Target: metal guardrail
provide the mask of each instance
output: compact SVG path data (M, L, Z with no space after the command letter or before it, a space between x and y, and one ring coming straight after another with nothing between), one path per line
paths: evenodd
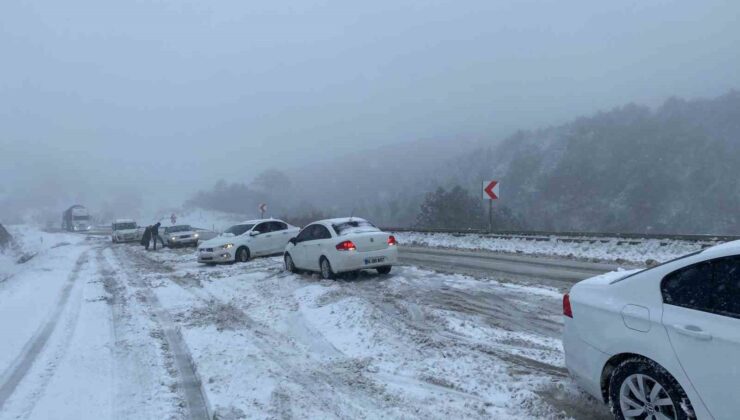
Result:
M587 241L615 239L620 239L626 242L645 240L679 240L691 242L701 242L714 243L740 240L740 235L684 234L667 234L633 233L587 232L581 232L529 231L497 231L491 232L481 229L434 229L412 228L384 227L384 231L430 233L445 233L455 235L475 234L488 237L513 238L519 238L531 240L550 240L554 238L565 241L571 240L576 241Z

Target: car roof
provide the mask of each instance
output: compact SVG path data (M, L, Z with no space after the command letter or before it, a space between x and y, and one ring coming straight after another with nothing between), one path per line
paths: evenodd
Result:
M254 224L263 223L261 222L276 221L285 223L283 221L278 219L269 218L267 219L256 219L244 221L236 224L237 225Z
M726 242L707 248L700 253L708 258L713 257L717 257L731 255L740 254L740 240L736 240L734 241Z
M325 219L317 221L312 223L334 224L339 224L348 222L353 221L366 221L368 220L358 217L342 217L344 218L339 218Z

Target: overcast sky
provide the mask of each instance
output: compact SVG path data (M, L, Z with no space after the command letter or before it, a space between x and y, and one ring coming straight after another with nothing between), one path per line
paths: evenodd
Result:
M217 180L247 181L263 168L282 165L293 167L384 144L423 139L489 139L502 137L514 131L563 122L573 117L631 102L654 105L670 96L697 97L718 95L740 86L740 1L723 1L522 1L416 1L382 0L365 1L147 0L91 0L37 1L1 1L0 7L0 193L31 192L86 198L81 190L104 192L144 192L146 196L180 200L193 190L211 185Z

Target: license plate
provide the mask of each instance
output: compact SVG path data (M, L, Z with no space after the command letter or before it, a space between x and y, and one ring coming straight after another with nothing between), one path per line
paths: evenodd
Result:
M374 257L370 258L365 258L364 262L365 262L366 265L371 264L380 263L384 261L385 259L385 257Z

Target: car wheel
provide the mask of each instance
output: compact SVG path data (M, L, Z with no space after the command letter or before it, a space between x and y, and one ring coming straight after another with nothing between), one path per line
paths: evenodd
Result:
M243 263L248 261L250 257L250 253L248 248L244 247L242 247L237 250L236 255L236 261L239 262Z
M293 261L291 255L286 253L284 258L284 262L286 271L288 271L292 273L297 273L298 270L297 270Z
M333 279L335 278L335 274L332 269L329 260L325 257L321 257L320 262L320 273L322 278L325 279Z
M684 391L672 375L655 362L641 358L633 358L623 362L613 371L609 384L609 394L611 410L616 419L622 420L643 419L659 419L682 420L690 418L693 414L690 402Z
M392 267L390 266L382 266L384 267L379 267L376 269L379 274L382 275L386 275L390 273Z

